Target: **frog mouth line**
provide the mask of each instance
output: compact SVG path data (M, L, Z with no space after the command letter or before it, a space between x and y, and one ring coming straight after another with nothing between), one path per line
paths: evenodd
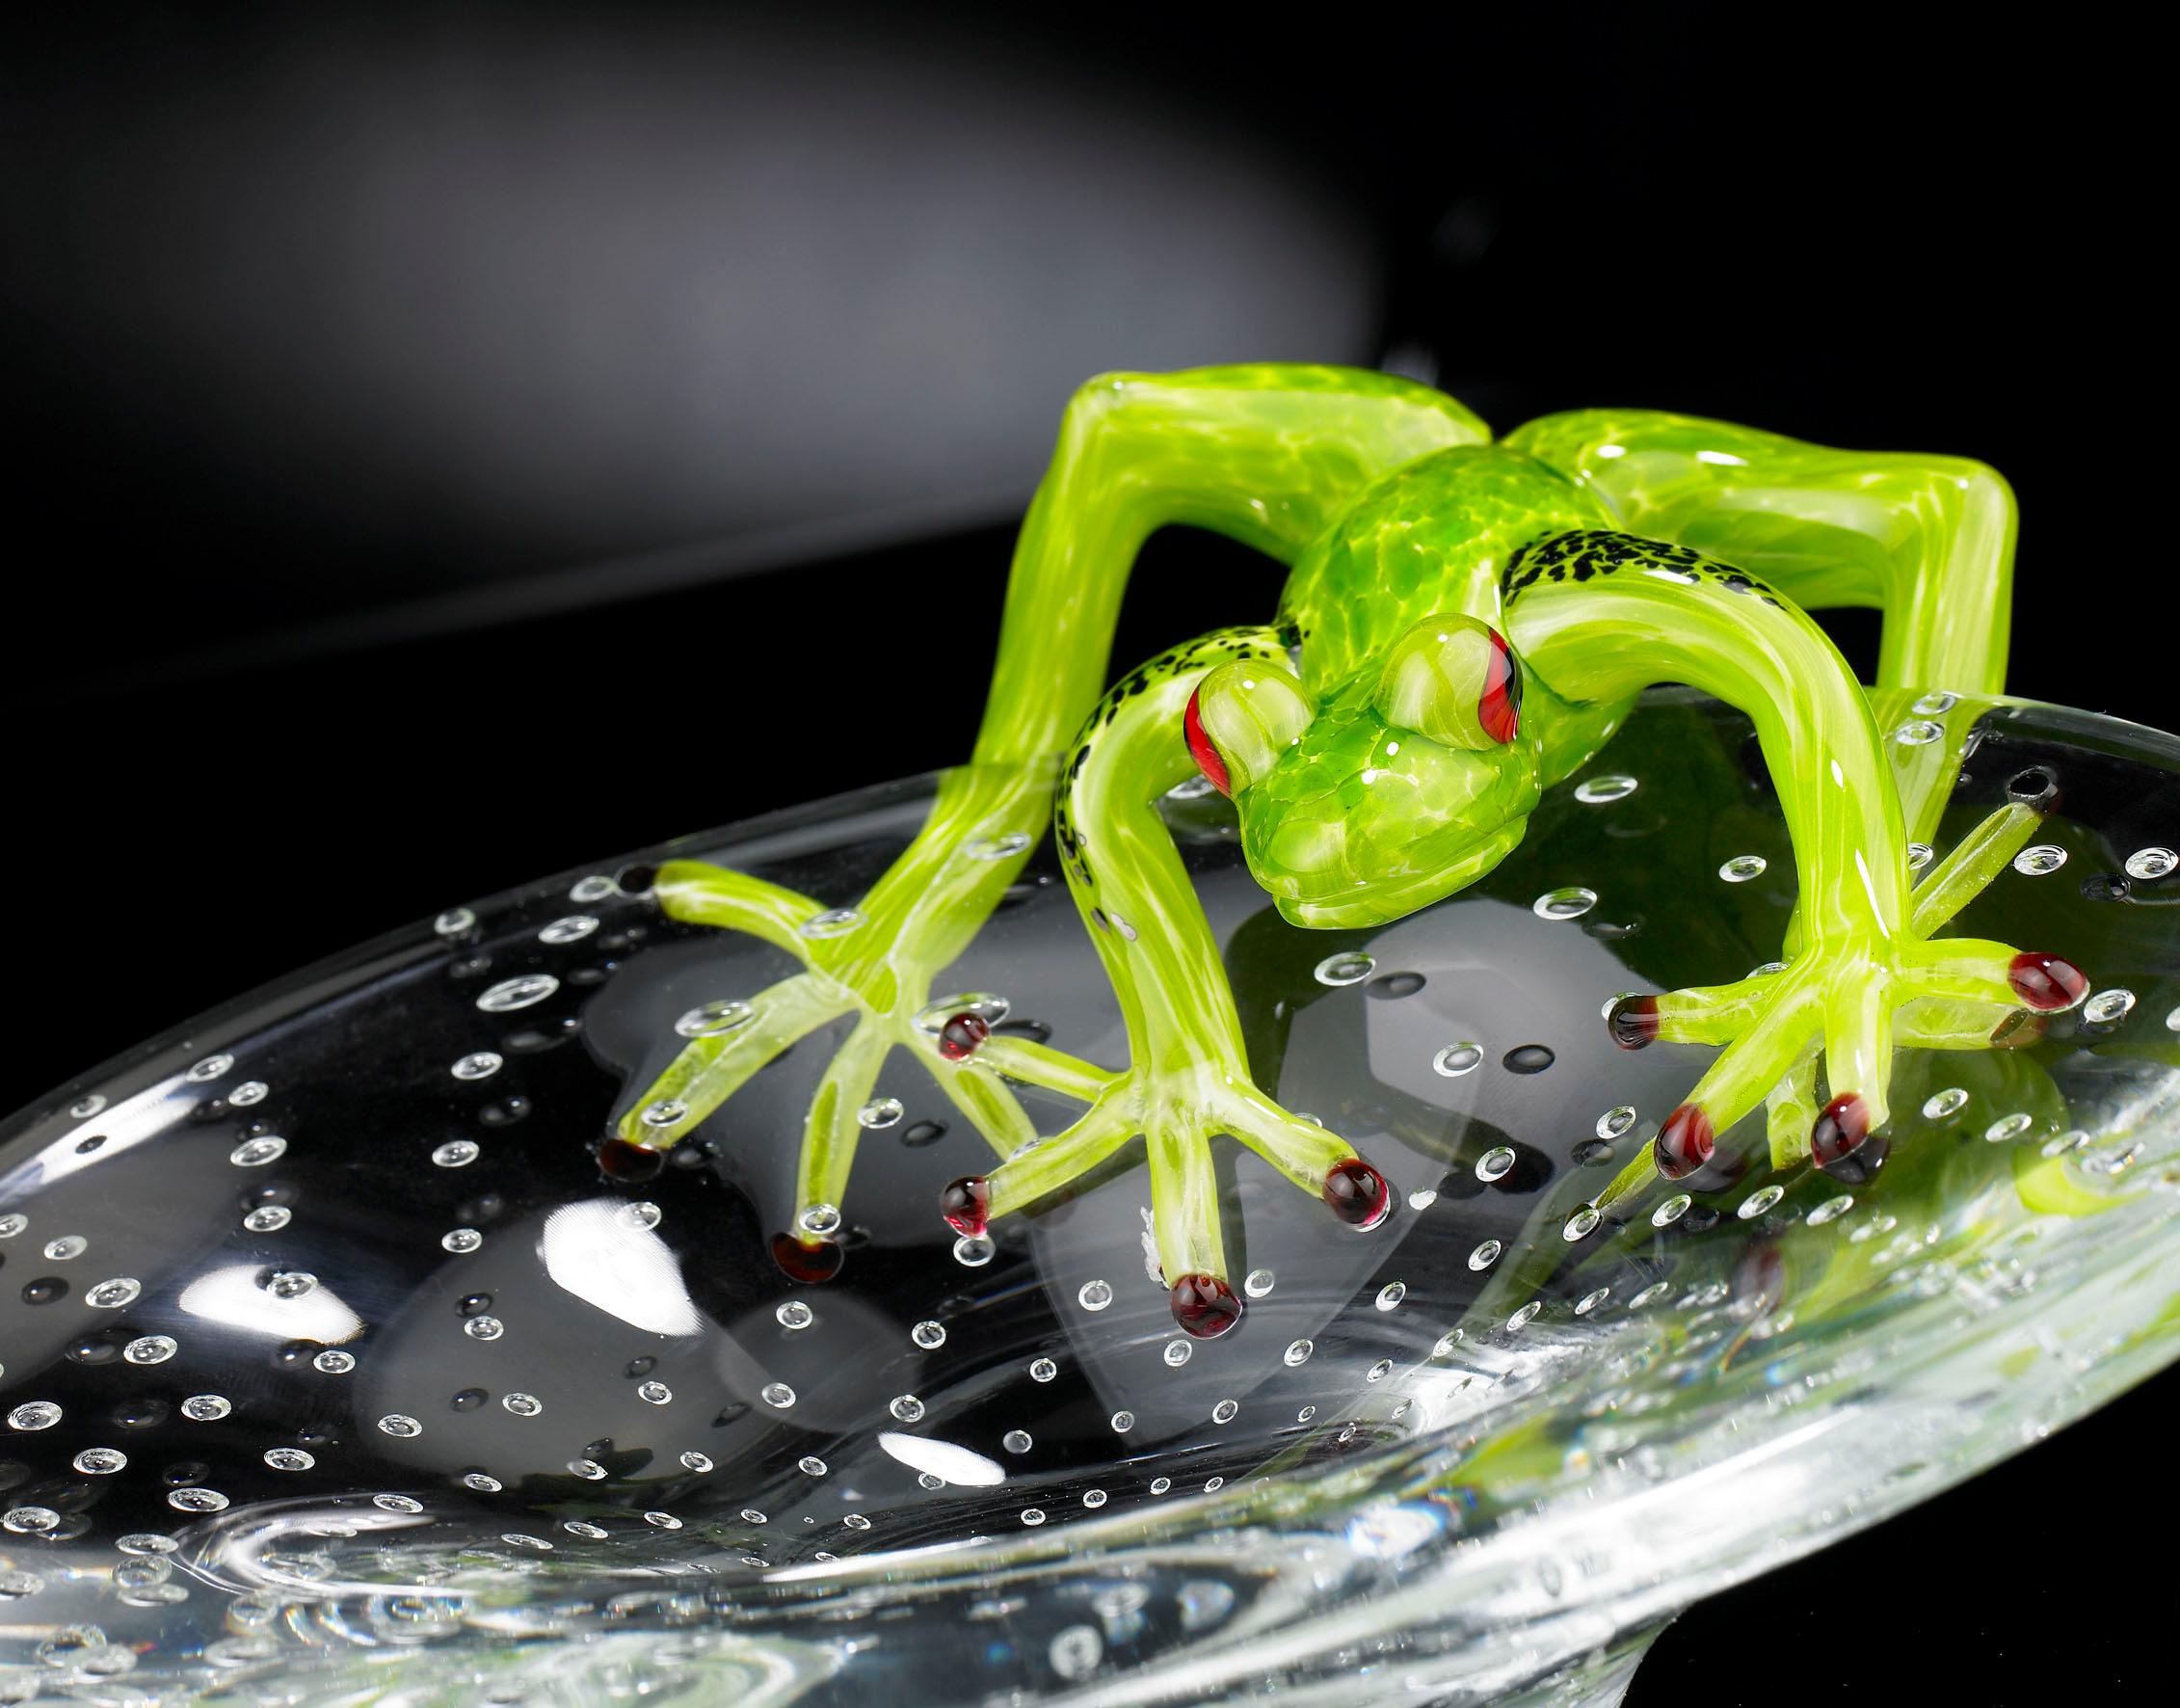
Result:
M1444 867L1394 879L1367 881L1336 889L1327 884L1310 894L1301 880L1285 878L1266 886L1282 917L1292 924L1313 929L1349 928L1381 924L1415 913L1484 875L1520 842L1528 825L1526 817L1510 821Z

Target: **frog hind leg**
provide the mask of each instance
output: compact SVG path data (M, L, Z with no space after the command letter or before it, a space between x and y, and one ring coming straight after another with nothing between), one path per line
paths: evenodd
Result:
M852 908L833 907L753 876L684 860L667 864L653 892L668 918L755 935L793 954L806 971L749 1002L763 1013L732 1035L700 1036L624 1107L605 1154L632 1178L795 1039L850 1011L860 1019L812 1102L802 1135L793 1238L774 1250L797 1274L837 1260L811 1227L837 1216L862 1129L854 1115L891 1046L916 1051L957 1110L1004 1155L1035 1134L1005 1079L1092 1086L1102 1070L1050 1052L1021 1055L1002 1075L940 1052L923 1015L937 974L968 946L1043 838L1058 757L1099 696L1123 591L1143 539L1176 521L1219 530L1289 563L1357 491L1392 468L1449 445L1482 442L1488 430L1452 398L1404 380L1356 369L1262 363L1162 374L1107 374L1080 387L1063 414L1054 455L1020 531L1007 586L999 653L970 763L945 774L925 826L870 893Z

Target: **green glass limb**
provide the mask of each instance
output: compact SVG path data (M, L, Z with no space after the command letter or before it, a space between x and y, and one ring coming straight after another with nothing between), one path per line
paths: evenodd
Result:
M808 944L800 929L822 910L819 903L799 893L743 873L694 861L670 861L660 866L653 881L653 897L668 917L689 923L734 930L767 941L808 963Z
M731 1031L694 1039L616 1123L618 1135L627 1142L656 1149L666 1148L690 1132L760 1069L790 1045L851 1009L853 996L823 976L802 972L773 985L750 999L751 1019Z
M861 1019L826 1068L808 1109L798 1157L794 1226L810 1232L834 1225L864 1129L859 1112L870 1102L880 1071L895 1041L868 1017Z
M1885 612L1876 684L1994 694L2003 690L2017 516L2011 491L1992 468L1967 458L1838 450L1739 425L1647 410L1587 410L1543 417L1514 430L1503 442L1559 468L1604 498L1627 530L1680 543L1762 575L1803 607L1877 606Z
M978 1053L978 1062L986 1069L1089 1104L1098 1101L1121 1076L1026 1038L995 1036Z
M1180 522L1226 534L1289 564L1364 488L1382 474L1436 449L1485 441L1489 429L1456 401L1413 382L1362 370L1291 364L1250 364L1158 374L1114 373L1084 384L1066 407L1051 466L1034 496L1015 549L995 675L974 752L979 762L1053 753L1072 738L1103 688L1122 593L1139 546L1157 527Z

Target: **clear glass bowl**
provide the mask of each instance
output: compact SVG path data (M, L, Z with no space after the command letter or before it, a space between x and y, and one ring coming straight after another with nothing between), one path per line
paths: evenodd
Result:
M1220 1156L1230 1255L1250 1309L1221 1341L1181 1337L1146 1258L1139 1149L1093 1184L962 1245L936 1213L940 1188L988 1156L911 1061L893 1057L845 1202L844 1267L823 1285L793 1281L768 1255L790 1205L801 1113L836 1040L812 1036L730 1099L647 1183L615 1183L594 1158L611 1120L675 1054L690 1009L747 997L790 969L766 944L667 921L640 887L658 850L504 894L301 974L84 1077L0 1128L0 1698L335 1700L931 1702L1064 1695L1069 1701L1610 1699L1661 1624L1692 1600L1931 1495L2098 1404L2180 1351L2179 886L2130 858L2180 842L2180 743L2135 726L2017 703L1982 719L1946 821L1957 837L2032 763L2060 780L2046 856L2002 874L1956 927L2074 959L2097 994L2025 1048L1900 1055L1890 1161L1867 1183L1768 1172L1757 1120L1720 1138L1721 1165L1581 1239L1566 1224L1693 1083L1705 1052L1615 1050L1599 1015L1614 993L1728 979L1775 955L1794 894L1786 831L1740 714L1687 693L1658 692L1484 883L1374 933L1288 927L1248 879L1220 798L1174 798L1168 815L1224 945L1260 1081L1352 1139L1395 1186L1396 1214L1358 1236L1236 1147ZM1108 1064L1126 1058L1117 1011L1047 847L949 976L1015 1027ZM685 841L673 848L851 904L915 834L932 791L922 779ZM1045 1133L1075 1106L1024 1090Z

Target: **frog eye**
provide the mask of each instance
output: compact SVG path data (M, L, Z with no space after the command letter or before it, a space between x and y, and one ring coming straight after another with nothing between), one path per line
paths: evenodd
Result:
M1416 731L1446 746L1480 751L1514 741L1519 730L1522 675L1507 643L1491 627L1471 616L1449 615L1427 619L1397 640L1387 659L1376 699L1377 707L1391 724Z
M1189 750L1207 780L1230 797L1263 777L1284 751L1295 742L1312 720L1313 707L1299 681L1289 670L1269 661L1240 660L1218 667L1204 677L1185 707L1183 731Z

